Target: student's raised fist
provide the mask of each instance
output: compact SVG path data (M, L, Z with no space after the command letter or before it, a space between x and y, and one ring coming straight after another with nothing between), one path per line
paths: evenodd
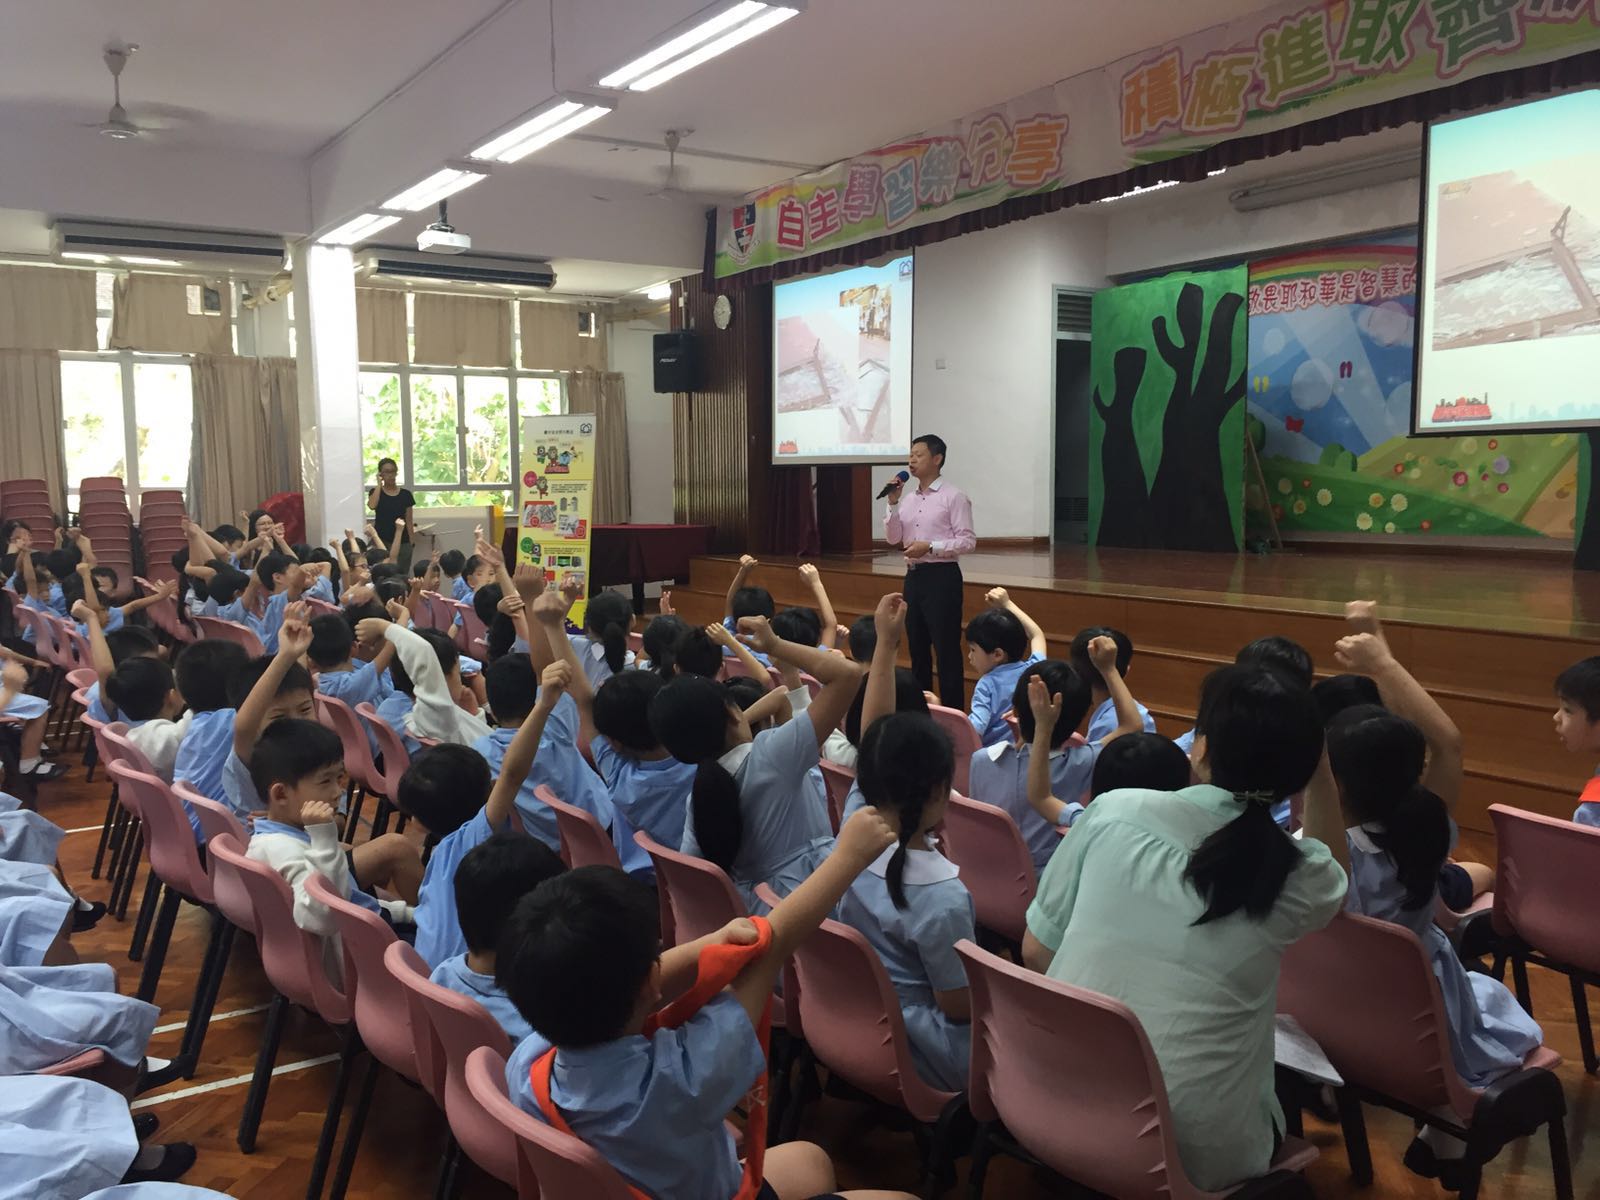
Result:
M1355 633L1365 633L1381 636L1381 627L1378 619L1376 602L1369 600L1355 600L1347 603L1345 607L1345 618L1347 623Z
M1028 692L1029 706L1034 716L1036 732L1040 730L1053 731L1056 722L1059 718L1063 705L1063 697L1059 694L1051 695L1043 678L1037 674L1029 679Z
M1109 636L1101 635L1092 639L1087 648L1091 663L1104 676L1107 672L1116 670L1117 647L1115 640Z
M663 589L659 599L659 615L675 615L675 609L672 604L670 589Z
M525 604L531 606L535 598L548 590L546 578L542 569L530 563L519 563L513 573L513 584L518 593L523 597Z
M514 592L504 596L497 604L497 611L510 617L514 617L524 612L526 607L523 598L518 594Z
M279 630L279 653L293 659L298 659L308 651L312 640L312 636L309 624L302 620L293 619L286 616Z
M94 614L92 610L83 599L73 603L70 609L70 614L75 620L86 625Z
M1370 676L1376 674L1393 661L1389 648L1382 638L1369 633L1359 633L1339 639L1335 647L1335 658L1339 665L1352 673Z
M870 806L859 809L849 817L841 828L836 841L836 852L850 856L863 868L872 862L885 850L898 841L898 835L876 808Z
M333 823L335 816L335 810L332 805L323 801L312 800L301 803L300 818L302 827Z
M820 580L820 571L814 564L805 563L798 567L798 573L803 581L809 586L815 586Z
M547 589L537 597L531 607L532 615L540 624L559 628L563 623L566 613L567 606L558 592Z
M755 569L760 564L755 557L748 554L744 554L740 556L739 567L740 574L747 574Z
M781 640L772 630L767 618L758 616L739 617L738 624L739 639L758 652L770 654Z
M582 597L584 590L584 581L575 574L569 573L560 580L559 591L569 607Z
M878 639L893 645L897 645L904 630L908 605L901 593L891 593L881 597L874 611L874 624Z
M391 622L381 618L365 618L358 622L355 631L357 639L364 643L373 644L383 639Z
M570 685L572 679L571 666L564 660L558 660L545 667L540 677L538 697L536 703L543 706L548 712Z
M1000 587L991 588L986 594L985 598L987 605L992 608L1004 608L1009 602L1009 595L1007 589Z

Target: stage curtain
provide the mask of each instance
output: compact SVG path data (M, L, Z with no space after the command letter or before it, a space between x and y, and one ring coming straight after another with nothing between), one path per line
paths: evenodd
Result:
M260 361L251 358L198 356L192 366L194 417L188 495L191 513L205 526L236 520L240 512L252 509L275 491L267 416L263 404Z
M820 553L820 535L817 519L812 469L808 466L773 467L768 476L769 498L769 544L774 554L801 557L810 557Z
M579 306L523 300L519 307L521 366L528 370L571 371L584 370L605 371L608 366L605 324L596 320L596 337L582 337L579 333L579 314L588 310Z
M263 358L256 360L258 393L265 420L266 438L268 494L301 491L300 429L299 424L297 363L293 358Z
M207 285L198 277L165 276L134 273L118 279L114 287L112 324L108 343L111 348L154 352L229 356L233 355L232 332L228 315L207 316L190 314L188 303L188 287ZM223 304L229 303L224 289Z
M512 334L510 301L484 297L472 297L431 293L416 293L414 301L415 339L413 361L419 364L491 367L506 367L512 364Z
M624 377L620 373L585 371L574 372L569 378L567 392L569 413L595 413L597 457L591 518L594 524L627 524L631 514L630 470Z
M367 363L399 363L408 362L406 293L394 289L358 288L356 292L356 308L359 362Z
M1256 135L1228 140L1200 152L1049 191L1011 199L945 220L739 273L718 282L725 288L739 289L848 265L859 265L885 255L1109 197L1166 180L1198 181L1212 171L1367 134L1531 97L1589 86L1600 81L1600 50L1498 73ZM703 277L715 281L716 208L708 209Z
M18 266L0 268L0 348L21 350L92 351L97 350L95 271Z
M65 517L66 501L60 358L56 351L0 350L0 412L5 413L4 434L0 438L0 479L44 478L53 511Z

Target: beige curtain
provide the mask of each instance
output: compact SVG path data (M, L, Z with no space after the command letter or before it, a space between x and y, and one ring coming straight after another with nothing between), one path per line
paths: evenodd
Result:
M282 492L302 491L297 372L297 361L286 358L263 358L257 360L259 400L265 417L268 486L262 497Z
M261 365L258 359L202 356L195 358L192 370L194 420L188 495L191 513L206 527L225 521L235 522L239 512L253 509L259 502L276 491L270 459L270 437L268 419L262 403Z
M404 292L389 289L357 288L356 293L356 310L358 333L359 361L366 363L399 363L408 361L406 297Z
M59 355L52 351L0 350L0 412L6 414L0 434L0 479L45 478L53 510L62 515L66 512L63 414Z
M0 268L0 349L90 351L97 350L95 272L86 270L20 266Z
M631 511L630 469L624 376L619 373L584 370L572 374L568 381L568 412L595 413L596 460L592 519L595 524L624 524L629 522Z
M505 300L431 293L417 293L414 300L415 343L413 361L420 364L456 365L505 368L512 364L512 328L510 302Z
M596 337L581 337L579 331L579 315L591 310L567 304L522 301L519 309L521 367L531 370L570 371L586 370L605 371L608 365L605 324L595 320Z
M158 352L228 356L233 355L232 334L226 310L229 301L225 290L223 296L224 314L216 316L192 315L189 310L188 287L207 285L201 278L132 274L117 280L114 292L112 321L109 343L111 348Z

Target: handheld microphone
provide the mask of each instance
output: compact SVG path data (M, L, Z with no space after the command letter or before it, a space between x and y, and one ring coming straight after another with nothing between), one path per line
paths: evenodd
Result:
M910 476L909 471L902 469L883 488L875 498L882 499L886 497L892 492L909 480Z

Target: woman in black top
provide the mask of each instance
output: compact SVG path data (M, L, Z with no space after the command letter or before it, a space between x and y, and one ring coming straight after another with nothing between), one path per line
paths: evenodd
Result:
M392 558L404 568L409 569L412 537L414 498L411 492L397 485L398 465L392 458L382 458L378 465L378 484L371 489L367 503L374 514L373 525L381 537L387 539ZM404 525L397 540L394 535L396 520L404 520Z

